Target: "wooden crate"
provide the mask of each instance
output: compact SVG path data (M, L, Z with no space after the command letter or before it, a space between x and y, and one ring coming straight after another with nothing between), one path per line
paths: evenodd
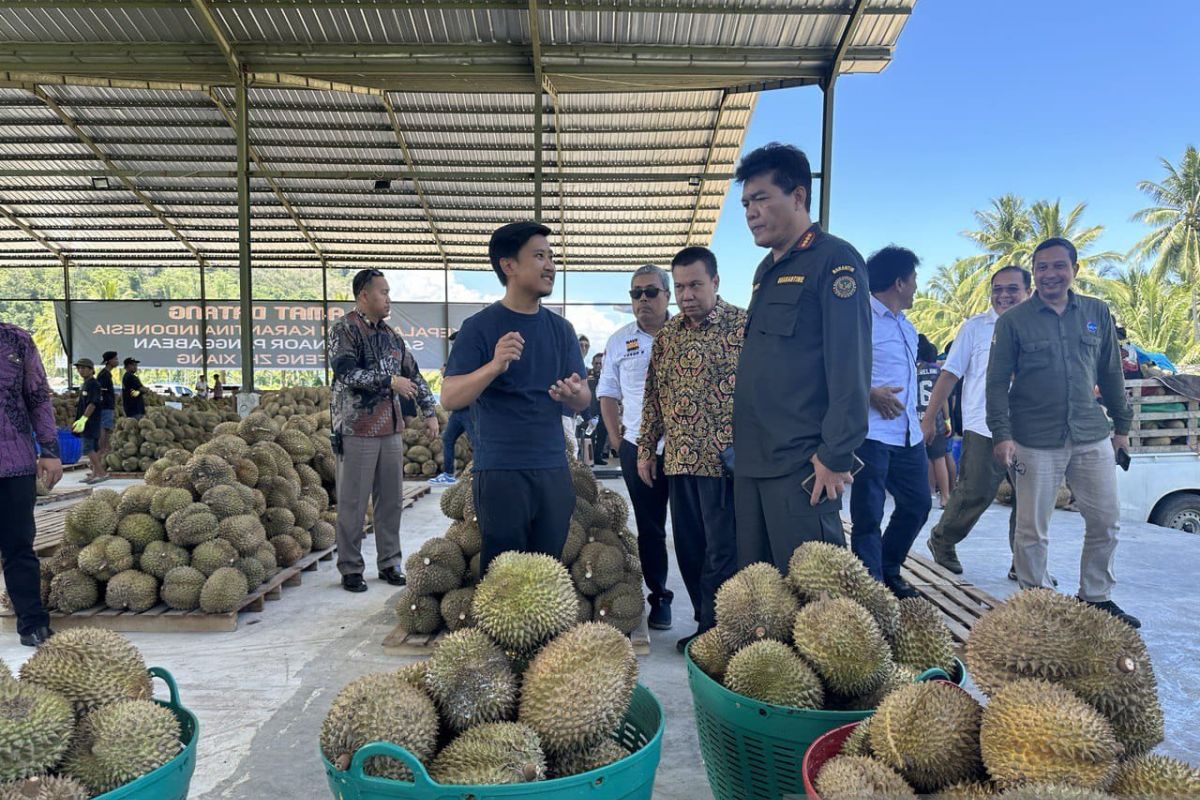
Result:
M1165 394L1153 395L1142 395L1142 389L1149 387L1166 388L1156 379L1133 379L1125 382L1133 413L1133 420L1130 433L1131 451L1142 453L1200 452L1200 402L1167 390ZM1182 427L1169 428L1147 427L1147 423L1159 423L1169 421L1182 422ZM1170 437L1173 442L1168 445L1148 445L1143 442L1160 437ZM1160 407L1167 404L1183 404L1184 410L1159 411Z
M411 634L398 624L383 641L383 649L388 655L403 656L430 656L437 643L447 634L444 629L433 634ZM635 654L641 656L650 655L650 640L646 617L644 615L638 628L633 631L630 636Z
M909 554L900 573L920 594L940 611L956 643L960 647L965 644L972 628L981 616L999 605L1001 601L925 557Z
M175 633L228 632L237 630L240 612L262 612L266 601L280 599L282 588L299 586L302 582L301 574L318 570L319 562L332 560L334 551L333 547L310 553L291 566L283 569L252 591L237 611L220 614L211 614L200 611L183 611L172 609L161 603L146 611L138 613L116 610L100 605L71 614L51 612L51 627L57 630L73 628L101 628L118 632ZM0 613L0 630L11 632L16 630L16 618L9 612Z

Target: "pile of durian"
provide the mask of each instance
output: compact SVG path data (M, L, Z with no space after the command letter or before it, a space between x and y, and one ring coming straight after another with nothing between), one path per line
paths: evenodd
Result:
M90 629L62 631L40 647L21 668L17 679L0 661L0 800L82 800L117 789L162 766L177 756L181 748L179 723L172 711L153 702L149 676L142 656L128 640L110 631Z
M732 691L765 703L809 709L873 710L891 689L907 684L928 668L936 667L955 677L958 671L951 634L935 608L922 598L898 601L884 585L873 579L859 560L848 548L816 542L800 545L792 555L786 578L771 564L755 563L742 569L722 585L715 598L716 626L693 641L688 652L698 667Z
M402 436L405 444L404 463L403 469L405 477L431 477L444 471L451 472L445 465L445 458L441 436L430 437L426 431L423 418L415 417L405 417L406 428ZM454 447L453 474L457 474L471 461L472 453L469 439L465 434L460 436ZM439 405L435 409L441 430L445 429L450 415Z
M336 515L329 504L336 473L328 429L328 412L291 418L281 427L265 414L254 413L239 422L224 422L215 427L213 439L197 447L195 454L173 448L147 469L145 485L131 486L122 493L102 488L67 512L63 544L55 555L43 562L43 599L48 608L71 613L103 603L112 608L142 612L161 602L174 609L224 613L239 609L252 589L312 551L334 546Z
M256 412L265 414L282 426L293 416L306 416L330 411L330 389L326 387L293 387L269 392L264 392Z
M576 506L560 562L567 567L576 593L577 619L581 622L592 620L606 622L629 634L640 624L645 604L636 538L628 529L629 506L621 495L600 487L588 466L573 460L570 466L576 495ZM469 472L441 495L441 509L454 521L443 536L429 539L405 561L407 585L400 595L396 607L400 625L410 633L426 634L445 629L453 632L476 623L470 609L480 576L481 535L472 498L471 476Z
M874 715L857 726L836 757L826 763L816 777L816 789L824 800L875 797L912 798L929 793L940 798L1002 797L1047 800L1103 800L1107 798L1200 798L1200 770L1152 751L1164 738L1163 716L1157 697L1155 676L1145 646L1135 630L1105 612L1047 589L1031 589L1018 593L979 620L968 639L966 658L972 675L988 701L983 706L965 691L941 681L899 686L884 698Z
M145 472L158 459L165 457L170 450L181 450L191 453L211 439L217 426L223 423L236 421L239 417L231 411L222 412L181 410L165 406L152 409L141 419L122 417L116 420L110 442L111 451L105 458L106 467L111 470L129 472Z
M347 769L355 751L371 741L388 741L404 747L424 764L436 782L446 784L515 784L573 775L599 768L630 754L614 737L627 712L637 678L637 661L628 637L606 623L577 621L576 592L569 573L560 561L546 555L506 552L494 559L485 578L478 584L469 610L476 624L443 637L430 658L391 672L371 674L352 682L337 695L323 725L319 744L325 757L339 769ZM376 756L366 761L366 774L398 780L411 780L411 772L398 761Z

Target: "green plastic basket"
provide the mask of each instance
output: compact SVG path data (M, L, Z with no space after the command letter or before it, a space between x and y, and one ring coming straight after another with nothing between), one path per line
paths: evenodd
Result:
M716 800L777 800L786 795L803 796L802 759L809 745L827 731L868 718L874 710L842 711L803 709L763 703L730 691L699 668L690 657L690 644L687 656L688 679L692 693L700 745L710 786ZM927 670L917 680L949 677L960 685L965 680L966 667L957 660L958 676L948 676L940 669Z
M610 765L574 776L522 784L474 786L437 784L432 780L423 764L406 749L388 742L372 742L357 750L348 770L339 771L321 754L332 795L339 800L490 800L497 797L506 800L582 800L650 800L660 756L664 717L661 705L648 689L638 684L633 694L630 707L614 738L633 752L628 756ZM414 780L410 783L364 775L364 761L371 756L386 756L401 761L413 772Z
M93 800L187 800L190 784L196 765L199 724L195 715L181 704L176 683L172 675L165 669L152 666L148 671L151 676L163 679L169 690L169 702L154 701L174 712L180 726L181 752L169 762L130 783L98 796Z

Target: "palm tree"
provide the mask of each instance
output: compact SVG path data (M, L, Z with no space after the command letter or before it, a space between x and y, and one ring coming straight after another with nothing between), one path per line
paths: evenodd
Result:
M1200 278L1200 154L1195 146L1188 146L1178 167L1164 159L1159 159L1167 174L1161 183L1140 180L1137 187L1152 199L1156 205L1137 211L1132 218L1155 228L1133 246L1132 255L1152 259L1152 273L1159 279L1173 274L1190 287L1190 313L1193 343L1200 343L1200 301L1196 285Z
M1113 279L1107 280L1104 295L1116 318L1126 329L1129 339L1148 351L1164 353L1177 365L1193 364L1200 360L1200 347L1190 338L1186 297L1189 288L1180 284L1159 279L1153 270L1139 265L1131 267Z
M964 231L963 235L972 240L985 251L984 255L975 257L979 262L990 266L1010 262L1013 254L1025 248L1032 235L1030 211L1022 198L1014 194L1006 194L992 200L990 210L976 211L974 215L979 225L977 230Z
M939 348L943 348L957 336L958 329L966 319L987 309L989 301L988 279L989 271L985 265L978 265L977 259L967 258L958 260L939 268L924 290L918 294L908 315L914 326Z
M56 362L63 354L63 348L58 326L57 316L54 303L47 302L42 304L34 320L31 332L34 343L38 350L45 370L48 376L53 377L58 376Z

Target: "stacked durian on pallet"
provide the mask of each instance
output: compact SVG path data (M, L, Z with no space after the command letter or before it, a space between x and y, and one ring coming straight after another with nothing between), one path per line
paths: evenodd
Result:
M446 784L515 784L573 775L599 768L630 754L615 737L629 707L637 676L637 660L628 637L607 623L578 622L577 592L567 567L547 555L507 552L495 558L467 608L474 627L462 628L441 639L430 658L393 671L368 675L348 685L337 695L323 725L320 744L323 754L338 769L346 770L356 750L375 740L401 745L421 761L436 782ZM411 780L411 771L397 760L374 756L366 761L366 774L398 780Z
M151 685L144 659L129 641L110 631L81 629L61 632L39 648L20 669L18 679L0 661L0 800L82 800L115 790L164 765L181 752L181 730L173 711L152 701Z
M567 567L576 592L578 621L603 621L629 634L640 624L645 604L642 589L642 574L635 537L628 529L629 505L619 494L600 487L588 466L572 460L570 466L577 502L560 561ZM408 582L395 606L400 625L411 634L431 634L444 629L452 632L474 624L471 608L476 585L480 579L481 533L473 502L470 472L441 495L441 510L453 521L444 536L429 539L404 563Z
M111 608L142 612L161 602L174 609L224 613L239 609L250 592L282 568L290 566L310 552L334 545L336 515L329 507L335 476L335 461L330 442L328 412L289 417L282 426L265 413L254 413L239 422L224 422L214 428L214 437L191 453L173 448L148 468L145 485L132 486L120 493L102 488L67 512L63 544L55 555L43 562L43 598L49 608L69 614L103 602Z
M988 700L983 705L964 690L943 682L910 683L887 694L872 717L858 725L843 745L840 754L826 762L816 777L816 789L824 800L872 797L912 798L929 793L940 798L977 798L999 796L1016 800L1103 800L1107 798L1200 798L1200 770L1178 760L1151 752L1164 739L1164 722L1151 661L1137 632L1123 622L1074 598L1043 589L1022 591L980 619L968 639L966 657L972 676Z
M461 435L455 444L452 462L447 466L441 435L431 438L425 428L423 419L416 417L405 417L406 428L402 436L405 446L403 471L405 476L410 478L431 477L443 472L457 475L471 460L472 454L470 442L466 435ZM441 430L444 430L448 422L449 415L439 404L435 409Z
M744 568L723 584L716 595L716 626L693 641L688 652L698 667L732 691L765 703L809 709L872 710L891 689L907 684L927 669L938 668L955 677L958 671L951 634L935 608L920 597L898 601L884 585L874 580L851 550L826 543L805 543L792 554L786 578L772 565L757 562Z
M123 417L115 421L110 443L111 451L105 458L106 467L111 470L129 472L146 472L155 461L164 457L172 450L181 450L191 453L211 439L217 426L225 422L235 421L239 418L231 411L219 412L215 411L183 410L163 406L149 410L144 417L138 419Z

